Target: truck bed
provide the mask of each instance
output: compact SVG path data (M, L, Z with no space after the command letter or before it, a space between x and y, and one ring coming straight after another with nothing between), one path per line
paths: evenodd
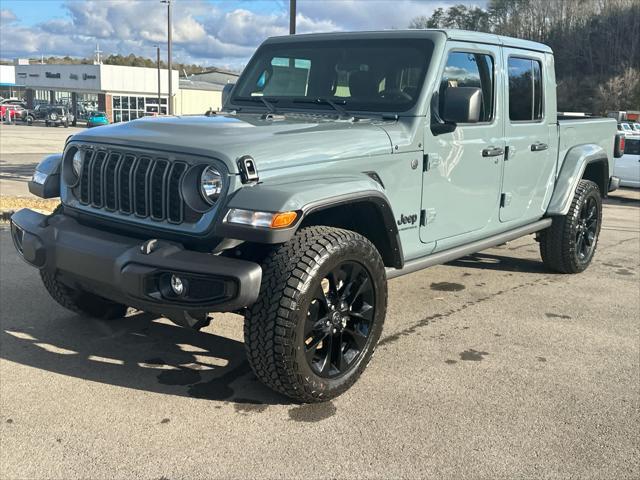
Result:
M557 125L558 137L558 153L557 172L559 173L565 158L569 150L576 146L586 144L597 144L602 147L606 153L609 160L609 165L610 175L612 175L614 165L613 161L614 143L617 130L617 125L615 119L604 117L583 117L577 116L569 118L563 118L563 115L558 115Z

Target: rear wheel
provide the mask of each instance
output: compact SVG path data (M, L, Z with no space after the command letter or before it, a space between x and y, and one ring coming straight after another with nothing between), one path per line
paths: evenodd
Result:
M62 306L74 312L88 315L88 316L104 320L110 320L125 317L127 310L127 306L119 303L113 302L102 297L93 294L69 287L61 282L53 275L41 270L40 273L44 286L52 298Z
M311 227L303 230L268 256L263 265L263 279L259 298L245 316L245 343L249 361L258 378L273 389L299 401L310 402L326 401L339 395L355 383L369 362L381 333L386 312L387 289L384 265L376 248L365 238L355 232L327 227Z
M602 213L602 202L599 188L594 182L587 180L580 180L568 213L564 216L554 217L551 227L540 233L540 250L543 262L549 269L563 273L578 273L584 271L590 264L594 256L601 227Z

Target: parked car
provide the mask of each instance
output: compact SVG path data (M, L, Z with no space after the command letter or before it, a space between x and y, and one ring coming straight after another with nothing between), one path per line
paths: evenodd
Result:
M6 113L8 109L9 114L12 121L16 121L21 118L22 112L25 110L19 105L11 104L8 103L4 104L0 104L0 118L3 123L6 118Z
M103 125L109 125L109 120L105 112L96 111L90 113L87 119L87 127L90 128Z
M625 138L624 154L621 158L617 158L615 162L614 175L620 178L620 185L623 186L636 188L640 188L640 138Z
M37 104L34 109L26 110L23 112L22 119L24 122L30 125L34 123L35 121L40 120L44 120L46 116L49 106L48 104Z
M487 34L452 30L418 30L284 36L268 39L258 48L226 100L226 114L149 118L82 131L69 138L61 154L46 157L38 166L28 189L42 198L61 197L63 208L48 216L25 208L12 216L11 232L19 255L39 270L45 288L58 303L74 311L105 319L123 317L129 306L167 316L177 324L198 329L210 323L209 312L235 312L244 315L244 336L249 363L257 377L273 389L301 402L319 402L338 396L354 384L371 359L383 327L387 308L387 280L536 233L545 267L566 274L583 272L594 258L602 220L602 198L619 185L613 174L614 157L622 155L615 119L557 116L552 49L539 43Z
M45 116L45 124L47 127L52 126L64 126L66 129L74 120L73 116L66 106L48 106Z
M636 136L638 133L632 127L629 123L625 122L622 122L618 124L618 132L624 133L627 136Z

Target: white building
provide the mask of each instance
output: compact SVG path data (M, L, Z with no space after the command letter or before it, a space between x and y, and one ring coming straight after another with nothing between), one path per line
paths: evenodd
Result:
M4 98L10 98L22 96L24 89L23 85L16 83L15 69L14 65L0 65L0 96Z
M159 76L157 68L149 68L96 64L92 65L33 64L15 66L16 81L26 87L25 95L28 106L32 108L36 103L67 103L81 118L85 112L93 110L105 111L112 122L126 121L148 115L166 114L168 98L168 70L161 68ZM172 70L173 110L175 114L201 114L210 108L219 109L221 105L221 88L216 84L205 84L180 80L178 71Z

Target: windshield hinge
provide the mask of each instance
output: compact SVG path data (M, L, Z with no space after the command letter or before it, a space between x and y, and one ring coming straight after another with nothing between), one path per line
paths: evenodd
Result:
M429 156L428 154L424 154L423 157L423 172L427 172L429 169Z
M250 155L246 155L241 157L237 161L238 167L240 172L241 180L243 184L248 183L255 183L259 181L259 178L257 170L254 159Z

